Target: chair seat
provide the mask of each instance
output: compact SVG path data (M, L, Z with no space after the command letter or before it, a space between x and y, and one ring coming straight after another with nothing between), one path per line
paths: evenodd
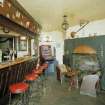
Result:
M38 77L38 75L36 74L31 73L33 74L29 74L25 76L25 79L28 81L32 81L37 79Z
M11 93L15 94L20 93L22 93L26 91L27 90L28 90L29 85L26 83L20 82L22 83L18 83L10 85L9 89Z

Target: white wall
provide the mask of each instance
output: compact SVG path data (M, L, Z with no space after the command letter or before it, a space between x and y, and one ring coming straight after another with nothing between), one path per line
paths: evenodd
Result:
M89 24L84 28L76 34L76 39L78 37L82 37L95 36L93 35L97 36L101 35L105 35L105 19L101 19L103 20L92 21L94 22L89 22ZM66 39L67 38L71 38L70 35L70 34L73 30L74 32L78 30L80 27L79 25L75 25L77 26L70 27L67 31Z
M44 38L45 36L49 36L51 40L51 42L50 43L44 42L40 42L40 45L45 44L49 44L53 46L55 46L56 50L56 59L58 60L59 64L62 64L63 62L63 57L64 47L64 43L63 36L62 32L58 31L54 31L52 32L42 32L40 36L40 40Z

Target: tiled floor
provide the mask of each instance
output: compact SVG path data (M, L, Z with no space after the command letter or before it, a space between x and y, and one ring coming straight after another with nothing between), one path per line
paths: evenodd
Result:
M79 90L77 90L75 89L70 91L69 89L68 91L68 87L67 82L65 82L61 85L59 82L58 80L57 82L55 75L52 75L48 77L46 81L46 85L42 90L41 94L39 98L35 98L35 96L32 100L31 98L29 105L105 105L105 93L100 94L100 95L95 98L89 96L81 95L80 96ZM34 92L33 95L35 94Z
M65 84L61 85L56 79L56 77L55 79L53 75L52 77L49 77L48 79L46 91L44 94L44 95L41 100L41 104L39 105L105 105L105 94L99 96L95 98L87 96L81 95L80 96L79 90L75 90L75 89L70 91L68 90L68 86L66 82L63 83Z

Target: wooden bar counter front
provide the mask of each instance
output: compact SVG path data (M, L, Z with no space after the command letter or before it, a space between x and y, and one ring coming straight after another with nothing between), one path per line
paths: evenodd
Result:
M8 93L9 93L8 89L9 85L17 82L23 81L24 79L25 73L26 75L29 71L30 73L32 69L35 68L37 62L37 58L33 58L29 56L28 57L20 58L13 61L10 61L3 63L0 64L0 105L6 105L3 103L7 101L4 100L8 100Z

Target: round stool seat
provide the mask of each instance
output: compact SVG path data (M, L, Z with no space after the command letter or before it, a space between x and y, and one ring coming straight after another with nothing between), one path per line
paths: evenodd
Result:
M43 69L43 66L39 66L41 67L37 70L39 71L43 71L44 67Z
M36 74L29 74L25 76L25 79L28 81L32 81L37 79L38 77L38 75Z
M42 65L44 69L48 68L48 64L46 63L45 63Z
M37 70L33 71L34 73L38 75L42 74L43 70Z
M31 71L39 71L43 70L42 66L38 67L36 70L36 68Z
M40 66L39 70L43 70L44 69L43 66Z
M28 90L29 85L26 83L20 82L22 83L18 83L10 85L9 89L11 93L15 94L18 93L22 93L26 91L27 90Z

